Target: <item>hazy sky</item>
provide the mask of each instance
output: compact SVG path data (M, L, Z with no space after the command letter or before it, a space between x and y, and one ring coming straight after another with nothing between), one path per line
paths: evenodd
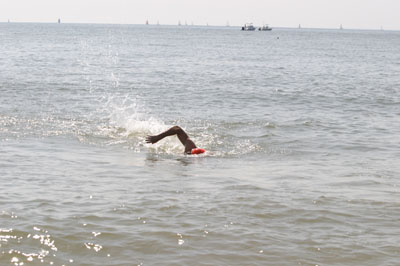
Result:
M162 24L177 24L178 21L197 24L224 25L229 21L229 25L241 25L247 22L252 22L258 25L267 23L273 26L296 27L300 24L304 27L327 28L338 28L341 23L344 28L377 29L381 28L400 30L400 0L245 0L241 1L235 0L0 0L0 21L23 22L54 22L59 18L64 22L101 23L122 23L143 24L147 20L153 25L158 21Z

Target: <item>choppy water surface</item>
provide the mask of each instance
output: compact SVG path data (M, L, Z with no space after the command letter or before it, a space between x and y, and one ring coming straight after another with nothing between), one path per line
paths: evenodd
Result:
M397 265L400 260L400 203L399 191L400 122L400 33L384 31L337 31L276 29L271 32L240 32L238 28L44 24L9 24L0 24L0 216L0 265L358 265ZM197 144L208 151L204 156L185 156L177 138L168 138L155 145L144 144L145 135L158 133L173 125L182 126Z

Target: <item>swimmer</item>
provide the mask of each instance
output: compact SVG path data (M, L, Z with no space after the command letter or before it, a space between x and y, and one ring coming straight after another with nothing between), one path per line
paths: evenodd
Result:
M146 138L146 142L149 143L153 144L168 136L177 135L178 138L185 148L184 153L187 154L198 154L203 153L206 151L204 149L198 148L195 144L189 137L183 129L178 126L173 126L173 127L162 133L158 135L151 136L147 136Z

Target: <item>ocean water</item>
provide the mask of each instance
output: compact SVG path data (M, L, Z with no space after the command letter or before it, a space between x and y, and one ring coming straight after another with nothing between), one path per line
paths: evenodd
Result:
M276 29L270 32L243 32L235 27L208 27L3 23L0 31L0 265L399 265L400 258L400 33L387 31ZM174 125L184 128L197 145L208 150L204 155L186 156L176 137L167 138L154 145L145 144L145 136L159 133Z

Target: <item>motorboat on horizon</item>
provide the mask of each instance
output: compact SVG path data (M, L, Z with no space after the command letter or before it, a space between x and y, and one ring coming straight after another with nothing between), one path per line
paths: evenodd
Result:
M270 31L273 29L267 24L263 25L263 26L258 28L259 31Z
M247 23L242 27L242 31L255 31L256 28L254 27L252 23Z

